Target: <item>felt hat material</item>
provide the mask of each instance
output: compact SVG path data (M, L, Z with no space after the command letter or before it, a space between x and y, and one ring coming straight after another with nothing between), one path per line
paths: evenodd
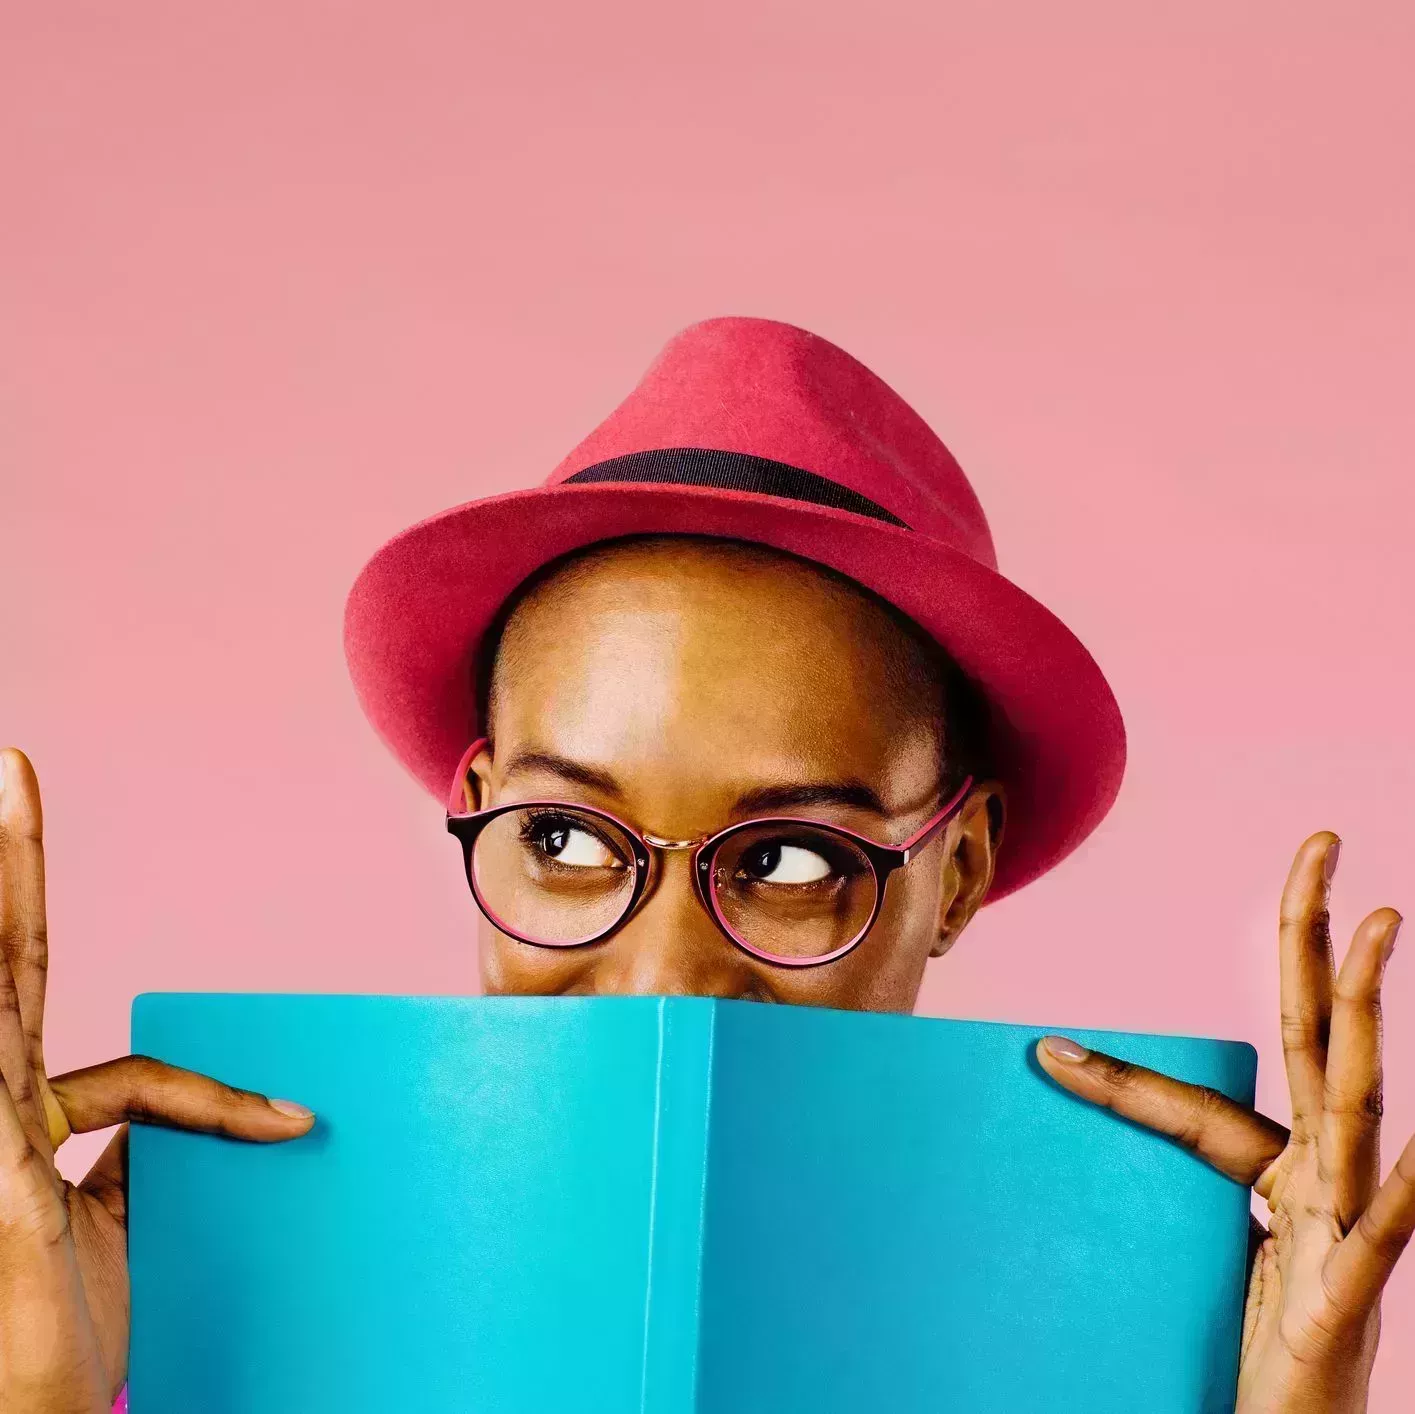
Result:
M465 748L479 733L475 676L478 646L505 601L530 574L561 555L607 539L636 534L691 533L757 542L815 561L855 579L909 615L952 656L989 702L991 765L1008 790L1009 820L989 900L999 899L1059 863L1099 824L1118 794L1125 763L1125 732L1117 703L1095 660L1056 615L1000 574L983 508L958 463L919 415L864 365L828 341L789 324L755 318L718 318L690 326L669 342L628 397L535 488L468 502L394 536L365 566L349 594L345 618L346 656L359 701L378 734L428 790L442 798Z

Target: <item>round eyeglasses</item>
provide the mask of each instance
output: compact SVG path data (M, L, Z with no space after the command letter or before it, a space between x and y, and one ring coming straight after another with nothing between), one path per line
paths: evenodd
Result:
M667 840L643 833L598 808L555 800L521 801L471 813L459 812L466 769L485 742L477 741L464 755L448 804L447 829L461 842L467 879L479 908L496 929L522 942L548 948L577 948L605 940L629 918L650 883L653 851L693 849L692 876L699 901L726 937L753 956L782 967L817 966L843 957L864 939L880 913L889 876L909 862L940 833L965 800L973 779L968 777L941 810L900 846L882 844L839 826L793 817L751 818L694 840Z

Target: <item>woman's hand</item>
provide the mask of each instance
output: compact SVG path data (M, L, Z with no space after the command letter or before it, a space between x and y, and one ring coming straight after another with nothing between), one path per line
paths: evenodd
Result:
M41 1045L47 959L41 807L34 771L22 752L0 751L0 1155L0 1409L13 1414L106 1414L125 1377L128 1337L128 1293L124 1192L127 1121L132 1119L252 1140L284 1140L306 1133L313 1121L308 1111L142 1057L131 1056L48 1080ZM71 1133L95 1130L124 1124L81 1185L71 1185L55 1169L54 1151Z
M1056 1081L1074 1093L1174 1138L1233 1179L1256 1188L1273 1213L1266 1232L1255 1222L1255 1248L1242 1337L1237 1414L1363 1414L1379 1332L1381 1290L1415 1229L1415 1138L1406 1146L1384 1184L1380 1183L1379 1126L1382 1104L1380 983L1402 918L1391 908L1378 909L1360 924L1338 972L1334 968L1329 926L1329 883L1340 842L1323 831L1307 839L1296 856L1282 897L1280 919L1282 1033L1293 1115L1292 1130L1214 1093L1084 1049L1060 1037L1039 1043L1038 1060Z

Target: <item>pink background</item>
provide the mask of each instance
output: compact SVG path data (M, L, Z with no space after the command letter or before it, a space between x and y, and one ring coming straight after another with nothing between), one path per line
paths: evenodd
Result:
M0 481L0 734L31 752L47 794L53 960L49 1053L56 1071L123 1051L129 997L146 988L458 991L474 986L473 917L439 810L374 743L347 688L339 641L343 594L368 552L403 525L455 502L537 480L620 398L669 334L704 315L751 312L801 323L845 345L915 402L968 468L990 515L1004 569L1071 622L1110 674L1130 725L1131 769L1117 808L1090 844L1047 879L988 911L929 979L927 1012L1243 1036L1263 1051L1262 1102L1285 1116L1276 1013L1274 913L1290 855L1309 831L1330 826L1346 839L1335 904L1338 941L1374 906L1415 909L1411 467L1415 461L1412 15L1409 5L1033 3L752 3L510 6L301 2L272 7L5 5ZM1415 1124L1415 957L1406 941L1388 983L1388 1159ZM1394 1414L1415 1368L1415 1256L1391 1287L1374 1410ZM75 1141L72 1172L97 1146Z

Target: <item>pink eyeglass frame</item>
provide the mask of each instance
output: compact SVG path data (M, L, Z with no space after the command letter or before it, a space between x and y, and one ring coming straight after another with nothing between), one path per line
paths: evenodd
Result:
M815 967L838 960L859 945L878 919L890 875L907 864L938 835L961 806L975 780L970 774L943 807L900 846L885 845L844 827L803 817L770 816L741 821L693 840L665 840L642 832L605 810L575 802L552 799L521 800L471 813L465 811L464 781L471 762L487 743L483 737L469 745L460 763L447 801L447 828L461 843L467 880L479 909L498 930L528 945L554 949L576 949L606 940L631 917L649 883L653 851L694 849L692 875L698 900L731 943L758 959L783 968ZM603 819L625 835L634 853L635 879L629 903L613 924L588 938L564 944L523 935L499 917L483 896L476 882L473 861L475 841L487 824L504 813L529 807L569 809ZM874 904L869 919L847 943L820 957L803 958L769 953L737 935L722 913L712 884L712 867L720 846L735 833L763 825L803 825L843 836L860 848L873 870L876 886Z

